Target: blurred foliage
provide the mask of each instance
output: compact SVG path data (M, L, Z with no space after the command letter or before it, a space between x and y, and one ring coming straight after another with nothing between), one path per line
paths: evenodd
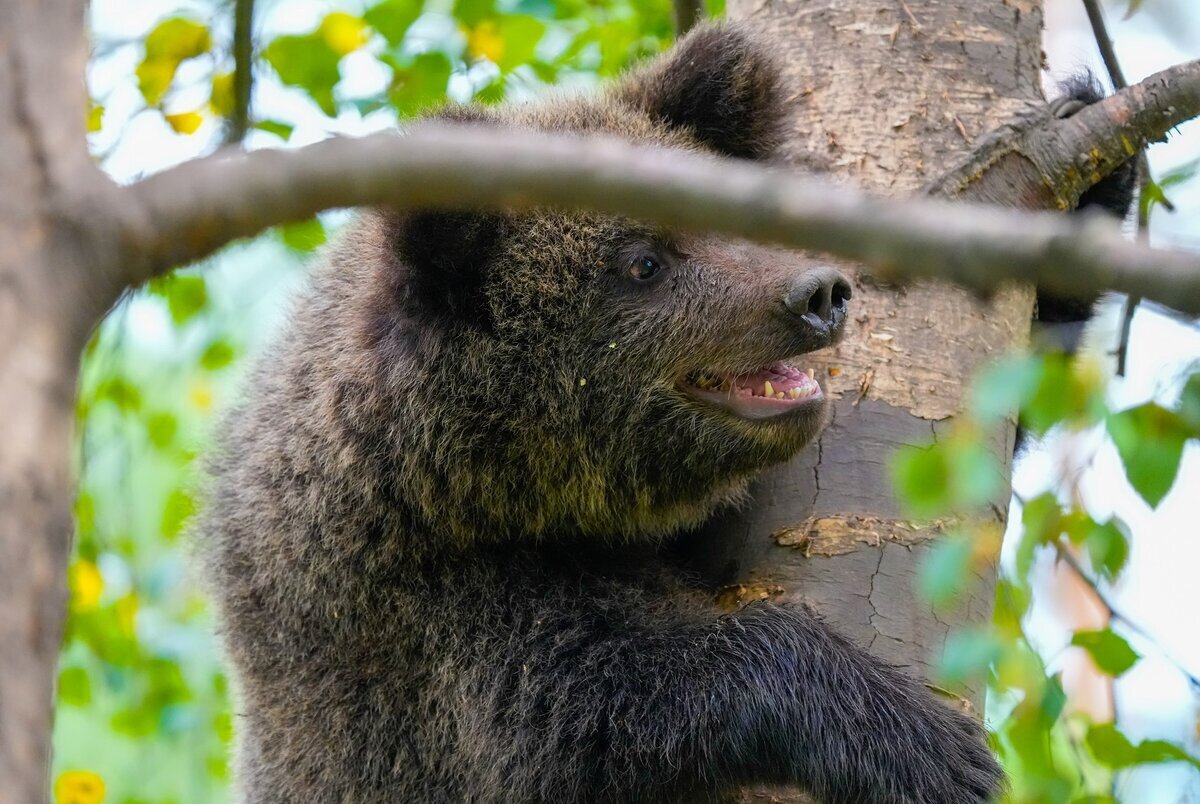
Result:
M241 358L259 344L282 308L282 297L301 275L302 258L281 234L227 250L217 261L166 278L123 300L93 336L84 356L77 401L79 428L76 554L69 571L69 616L58 681L59 703L55 735L55 796L57 802L206 802L224 799L232 721L227 685L197 579L191 576L185 535L197 509L198 459L211 428L214 410L227 398L244 366Z
M1027 617L1034 594L1035 563L1043 559L1064 561L1105 606L1104 585L1119 579L1129 553L1129 530L1117 517L1098 522L1084 509L1071 477L1060 494L1049 492L1021 502L1019 536L1011 561L1002 564L993 623L989 627L950 633L941 662L938 683L955 690L970 681L987 680L991 735L1012 780L1011 802L1113 802L1114 773L1143 764L1181 761L1200 769L1200 761L1181 747L1155 739L1134 744L1115 723L1090 723L1083 714L1067 712L1061 682L1031 644ZM1093 358L1074 359L1054 353L1016 356L996 363L976 378L968 413L955 421L952 432L928 447L904 447L894 456L891 468L899 499L911 516L961 522L957 530L930 548L920 572L920 589L936 610L955 606L977 572L987 572L999 559L1000 536L994 514L981 513L1003 483L1005 469L982 444L1015 415L1028 435L1038 436L1106 430L1115 445L1131 485L1151 508L1159 504L1175 480L1185 443L1200 440L1200 373L1188 378L1173 409L1150 402L1127 410L1108 410L1103 373ZM1141 658L1121 632L1130 625L1112 611L1110 628L1075 631L1068 644L1086 651L1098 671L1114 680L1129 671Z
M573 79L593 80L614 75L634 61L661 51L673 40L671 0L535 0L379 0L327 12L307 31L260 37L254 70L258 79L275 81L301 92L327 116L382 113L402 118L418 114L448 100L495 103L510 97L528 95L541 86ZM143 37L136 77L143 105L139 112L159 114L176 133L202 133L205 121L220 122L233 114L233 63L227 27L200 13L175 14L168 13ZM347 57L358 58L357 72L386 75L380 91L357 96L341 91ZM255 119L253 126L287 141L295 127L295 120ZM106 125L103 102L96 102L88 118L94 132ZM207 87L207 102L197 102L196 83ZM724 0L709 0L710 13L722 13ZM200 65L183 79L185 64ZM218 21L225 6L214 4Z

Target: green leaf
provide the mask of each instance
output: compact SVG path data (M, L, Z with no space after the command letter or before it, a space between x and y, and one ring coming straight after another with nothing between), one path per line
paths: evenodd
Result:
M169 494L164 507L160 528L163 537L169 540L174 540L181 534L187 523L197 510L195 502L189 494L181 489L175 489Z
M463 26L472 27L496 15L494 0L454 0L453 15Z
M529 62L529 66L532 70L539 80L547 84L554 84L558 79L559 69L556 65L552 63L535 59Z
M1160 179L1147 178L1139 197L1139 212L1144 217L1148 215L1154 207L1159 205L1166 206L1170 204L1166 191L1174 187L1184 184L1194 178L1200 170L1200 160L1196 160L1167 173Z
M417 55L408 66L396 69L388 95L391 103L398 113L404 116L414 115L444 101L447 87L452 71L452 64L446 56L439 52L431 52Z
M254 128L276 135L285 141L289 140L294 130L294 126L279 121L269 120L258 120L253 125Z
M936 515L943 512L950 504L948 490L950 474L950 468L945 449L935 445L927 448L905 447L897 451L892 458L892 477L898 495L904 506L916 516Z
M1084 542L1092 566L1101 576L1111 580L1116 578L1122 571L1127 561L1129 552L1128 537L1116 519L1097 524L1088 534Z
M191 274L187 275L175 275L167 279L164 288L169 311L176 325L183 325L203 309L207 302L207 295L205 277L198 275Z
M1119 519L1113 518L1103 523L1098 523L1083 511L1076 509L1063 515L1060 523L1061 531L1065 532L1072 544L1086 548L1092 567L1104 577L1112 579L1119 575L1125 564L1128 557L1128 545L1127 528Z
M1183 388L1178 408L1178 413L1180 417L1192 431L1192 437L1200 437L1200 373L1195 373L1189 377Z
M1026 579L1032 564L1037 547L1055 542L1063 531L1063 513L1057 498L1048 492L1025 502L1022 508L1022 537L1017 549L1016 562L1017 577Z
M142 404L142 397L139 389L123 377L113 376L105 379L99 384L95 391L95 397L97 401L110 401L120 410L127 413L138 410Z
M339 64L342 55L332 49L320 31L304 35L287 35L276 38L263 50L263 57L275 70L283 83L303 89L327 116L335 116L337 111L332 90L340 79Z
M1018 411L1032 398L1039 386L1042 375L1042 361L1039 356L1026 355L1001 359L985 369L977 378L972 385L969 409L972 415L982 423L987 424L1017 415Z
M418 0L383 0L365 11L363 18L371 27L382 35L391 45L396 46L401 44L408 29L422 13L422 3Z
M496 76L494 80L474 90L473 100L483 104L493 104L498 103L504 100L507 88L507 82L503 76Z
M1033 433L1040 435L1062 422L1078 426L1091 424L1103 416L1105 408L1103 394L1104 386L1102 373L1089 368L1090 364L1073 362L1070 357L1059 353L1043 355L1041 369L1036 389L1023 402L1020 419L1022 424Z
M234 734L234 729L231 715L227 712L220 712L214 717L213 724L213 730L221 742L227 744L232 742Z
M992 501L1005 484L997 460L973 435L965 432L951 436L947 441L923 448L907 447L897 451L892 457L891 472L900 501L914 517L938 516L950 512L970 510Z
M218 340L211 343L205 350L200 359L201 366L207 370L212 371L221 369L232 363L236 355L234 347L227 340Z
M1076 631L1072 637L1071 644L1085 649L1091 656L1096 665L1105 673L1115 679L1132 668L1141 657L1131 648L1126 640L1108 629L1091 631Z
M1187 763L1200 769L1200 761L1178 746L1162 740L1148 740L1135 745L1112 723L1091 726L1086 737L1087 745L1097 760L1114 769L1124 768L1139 764L1148 764L1179 761Z
M313 218L307 220L280 226L278 230L281 239L285 245L298 252L311 252L325 243L328 238L325 229L319 218Z
M960 630L951 632L947 638L940 664L938 676L946 686L960 685L974 678L978 678L985 674L989 666L1001 657L1004 649L1003 642L990 630Z
M544 24L531 16L521 15L506 15L499 20L499 33L503 42L502 54L496 61L502 72L506 73L533 60L536 48L546 29Z
M1135 748L1135 756L1139 764L1144 764L1179 761L1188 763L1194 767L1200 768L1200 759L1192 755L1182 748L1178 746L1163 740L1147 740L1138 744Z
M90 678L85 668L79 667L64 668L59 674L57 691L59 701L74 706L86 706L92 701Z
M951 474L951 488L956 508L960 510L972 509L985 504L994 499L1004 486L1004 480L998 461L985 445L969 435L955 437L949 442Z
M944 608L955 600L971 577L970 569L972 553L972 543L962 535L956 534L939 540L922 563L919 576L919 589L926 600L936 608Z
M175 416L168 412L157 412L149 416L146 423L148 436L152 444L159 449L166 449L173 441L178 429L178 422Z
M1191 434L1191 429L1180 416L1153 403L1146 404L1110 415L1107 422L1108 429L1120 456L1129 482L1152 508L1156 507L1168 493L1176 478L1185 443Z

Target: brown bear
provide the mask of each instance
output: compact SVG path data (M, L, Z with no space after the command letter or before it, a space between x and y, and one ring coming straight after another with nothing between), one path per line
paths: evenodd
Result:
M606 215L544 210L522 214L451 211L367 211L327 254L283 332L252 373L244 399L228 415L216 455L201 550L239 690L239 785L252 802L636 802L708 800L748 783L797 784L827 802L982 802L997 794L1003 778L978 722L936 700L920 683L855 647L805 608L756 603L725 615L663 549L669 538L740 498L754 473L788 459L820 432L827 401L801 356L833 343L844 326L852 287L838 273L805 256L721 237L664 229ZM773 158L784 96L769 57L747 32L730 25L698 28L667 55L594 97L507 108L449 110L443 118L557 132L604 133L666 148L754 160Z

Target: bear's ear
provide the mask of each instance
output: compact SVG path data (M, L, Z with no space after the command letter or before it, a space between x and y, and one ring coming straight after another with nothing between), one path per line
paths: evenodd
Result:
M484 329L491 325L483 292L490 266L508 229L508 220L503 214L458 210L383 211L384 235L401 268L396 280L401 283L400 300L422 312ZM486 109L476 106L451 104L442 108L426 118L432 122L465 125L492 122L492 117Z
M419 311L485 330L491 327L484 291L489 270L508 227L506 218L500 214L465 211L420 210L386 214L386 235L404 274L404 299Z
M760 42L746 30L734 24L703 25L693 30L666 55L626 78L616 89L617 97L670 126L686 129L706 146L723 155L749 159L766 159L773 155L780 141L785 107L777 67Z

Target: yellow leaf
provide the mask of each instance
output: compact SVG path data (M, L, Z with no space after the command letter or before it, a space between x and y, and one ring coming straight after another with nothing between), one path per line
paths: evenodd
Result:
M505 44L495 23L491 21L483 21L469 30L467 36L467 44L470 54L475 57L484 57L494 62L498 62L503 56Z
M200 126L203 122L203 116L199 113L194 111L175 114L164 114L165 119L175 132L187 135L193 134Z
M233 83L234 73L230 72L214 74L211 90L210 105L214 112L223 117L227 117L232 114L234 106L234 87Z
M87 116L87 129L88 133L94 133L100 130L102 126L103 117L105 106L92 104L89 109Z
M118 625L123 634L131 639L135 633L135 624L139 603L136 594L131 592L116 601L114 608Z
M149 104L157 105L172 83L178 63L172 59L148 59L139 64L136 70L140 90Z
M211 49L212 43L210 34L206 26L193 20L182 18L170 18L159 23L145 38L145 50L147 59L168 59L176 63L205 54Z
M89 771L70 770L60 774L54 785L55 800L57 804L100 804L104 799L106 790L103 779L96 773Z
M93 562L86 560L80 560L71 566L69 574L69 584L71 592L71 609L76 612L85 612L93 610L97 607L104 587L103 578L98 568Z
M206 54L212 47L211 38L207 28L198 22L181 18L173 18L162 21L145 38L145 57L136 69L140 90L149 105L158 105L171 85L180 62Z
M343 12L334 12L327 15L322 22L319 31L329 48L341 57L363 46L368 40L368 28L362 19Z
M191 384L189 391L189 398L193 405L201 410L208 410L212 408L214 400L211 387L207 382L197 381Z

